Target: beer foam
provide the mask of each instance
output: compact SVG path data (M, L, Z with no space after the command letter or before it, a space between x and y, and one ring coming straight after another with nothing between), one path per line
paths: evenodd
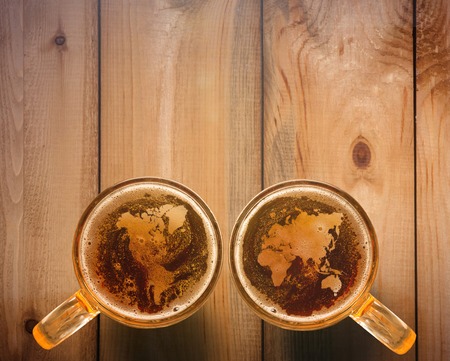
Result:
M276 192L270 193L253 203L247 214L233 232L233 236L232 265L235 269L235 274L251 302L270 318L276 318L283 322L301 324L318 323L332 319L348 309L365 289L373 268L374 249L372 237L363 217L349 201L339 194L313 184L293 184ZM295 288L294 273L287 274L288 269L296 268L308 273L305 277L311 278L311 287L318 287L329 293L330 302L308 314L298 305L299 312L295 313L295 306L274 302L274 290L282 294L281 288L286 287L286 281L290 281L293 285L290 291L301 289L302 284ZM328 258L340 242L339 227L343 221L357 242L354 247L360 256L357 261L357 274L353 282L348 283L348 289L342 290L344 276ZM327 206L327 212L320 212L311 206L308 213L291 205L283 208L282 202L292 200L291 204L302 204L302 199L310 200L309 205L322 203ZM278 221L265 226L264 231L258 230L258 220L262 217L275 219L278 214ZM244 251L245 242L254 242L255 246L248 251ZM253 263L253 268L249 267L249 257L260 255ZM249 236L255 238L258 233L261 239L248 240ZM309 295L302 295L303 299L307 299ZM276 203L278 211L273 210ZM283 299L281 295L277 300Z
M164 184L141 182L125 187L120 187L104 198L93 208L81 231L78 249L80 269L85 285L98 302L106 309L124 318L140 320L138 322L157 322L182 313L192 305L200 300L218 271L221 262L220 237L210 215L201 204L177 188ZM176 273L177 259L171 259L171 254L162 254L159 249L146 248L137 263L139 267L147 267L148 272L166 272L171 277L159 278L159 283L146 284L155 298L154 312L142 309L133 299L130 295L135 295L143 285L134 277L124 279L121 292L114 293L105 287L106 276L99 272L99 252L105 249L104 245L105 241L100 232L108 224L112 222L110 218L114 215L119 214L114 222L117 234L122 234L130 228L128 236L130 240L130 252L138 250L139 243L134 244L134 250L132 247L133 237L135 242L154 242L156 239L152 233L160 232L164 224L159 224L164 218L167 225L166 234L173 236L178 233L179 239L188 233L183 226L183 220L189 210L199 216L202 225L190 231L195 232L205 232L202 236L205 240L207 247L204 251L206 262L205 271L198 279L188 284L189 280L175 280ZM156 199L163 206L151 208L133 218L124 205L132 203L150 196L150 203ZM162 305L157 299L164 290L165 286L171 286L176 282L184 282L182 286L173 291L168 299ZM172 269L165 271L165 265L155 264L153 252L160 252L160 256L169 259ZM113 263L114 272L120 273L123 266L130 266L120 262ZM144 221L150 222L155 220L150 217L159 217L153 230L145 226ZM194 264L188 265L180 264L186 268L197 266ZM178 204L171 204L167 199L173 199ZM164 286L165 279L169 284ZM193 237L193 241L199 237ZM142 224L138 224L139 219Z

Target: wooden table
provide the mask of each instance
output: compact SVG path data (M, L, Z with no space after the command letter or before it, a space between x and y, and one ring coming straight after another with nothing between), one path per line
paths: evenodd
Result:
M217 215L226 247L234 221L245 204L263 188L285 179L308 178L332 183L352 194L366 209L376 228L380 245L380 266L373 293L418 332L418 343L402 360L450 360L450 240L449 236L450 198L450 4L444 0L323 1L237 0L160 0L83 0L0 0L0 267L0 360L393 360L398 358L351 320L318 332L287 332L261 322L242 302L230 280L227 250L221 278L212 297L198 314L175 326L156 330L132 330L101 316L53 351L40 350L29 332L33 325L78 288L72 267L71 244L76 222L91 199L101 190L123 179L143 175L166 177L184 183L201 195Z

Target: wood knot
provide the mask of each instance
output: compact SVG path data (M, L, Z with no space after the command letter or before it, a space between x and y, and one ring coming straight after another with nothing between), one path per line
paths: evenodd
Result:
M369 167L371 162L371 157L372 159L371 152L369 146L364 138L360 137L355 142L352 152L352 158L354 163L357 168L361 169L365 169Z
M65 44L66 40L65 36L61 35L59 35L55 37L54 41L56 45L61 46Z
M32 334L32 332L34 328L38 323L39 322L33 319L29 319L25 321L25 329L28 333Z

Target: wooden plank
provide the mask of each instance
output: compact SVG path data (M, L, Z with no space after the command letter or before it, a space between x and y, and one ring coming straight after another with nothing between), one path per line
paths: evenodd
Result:
M2 306L0 326L3 337L0 348L1 359L41 360L92 360L96 358L96 327L95 322L57 348L49 352L42 350L33 339L30 333L32 326L77 289L71 258L71 243L76 224L84 208L97 191L97 39L96 4L91 1L77 2L69 1L3 1L1 3L1 115L1 215L1 278Z
M115 1L104 0L101 4L101 156L101 183L103 188L125 178L144 175L166 177L184 183L204 198L218 218L226 252L230 228L239 210L261 188L260 127L260 5L259 1L224 1L218 0L182 2ZM200 311L186 321L165 329L134 330L101 317L100 336L100 360L143 359L151 355L153 359L183 360L257 360L261 354L261 323L242 303L230 282L226 253L221 278L212 297Z
M0 331L3 336L0 342L0 359L17 359L21 357L21 347L26 336L23 329L23 325L17 322L22 316L22 310L19 303L20 297L20 288L18 277L21 268L20 259L23 242L23 101L23 52L22 29L20 25L22 21L22 5L20 1L0 0L0 7L0 70L0 186L0 315Z
M447 256L450 245L448 220L450 216L450 205L448 198L450 187L448 180L450 175L450 154L448 150L450 139L450 107L449 103L450 93L450 6L448 1L438 1L418 0L417 5L417 174L417 232L418 302L419 360L450 360L450 290L447 286L450 275L450 263Z
M269 0L264 2L264 34L263 47L264 69L264 186L291 178L311 178L332 183L352 194L365 208L373 222L379 238L380 250L379 272L373 290L374 294L411 326L415 327L414 192L414 151L412 13L412 1L355 2L351 1L300 1L284 2ZM365 360L393 359L397 356L387 349L350 320L345 320L338 325L322 331L308 333L284 331L266 324L264 332L264 360L288 360L301 359L316 360L339 359L345 360L360 359L363 351ZM403 358L411 360L416 357L413 349Z

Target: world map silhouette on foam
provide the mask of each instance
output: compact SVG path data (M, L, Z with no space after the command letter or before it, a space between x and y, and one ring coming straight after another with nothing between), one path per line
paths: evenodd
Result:
M300 211L296 218L289 215L285 218L283 225L276 223L270 228L267 234L262 237L262 249L258 257L258 263L263 266L267 266L270 268L272 281L274 286L280 286L286 278L288 270L297 256L306 265L308 261L312 261L314 269L317 273L330 276L322 280L322 288L330 288L335 294L339 291L342 285L339 276L342 272L332 268L327 258L328 254L334 250L336 242L335 235L339 236L339 232L343 216L341 213L336 213L326 214L320 213L316 215ZM311 277L316 276L311 273Z

